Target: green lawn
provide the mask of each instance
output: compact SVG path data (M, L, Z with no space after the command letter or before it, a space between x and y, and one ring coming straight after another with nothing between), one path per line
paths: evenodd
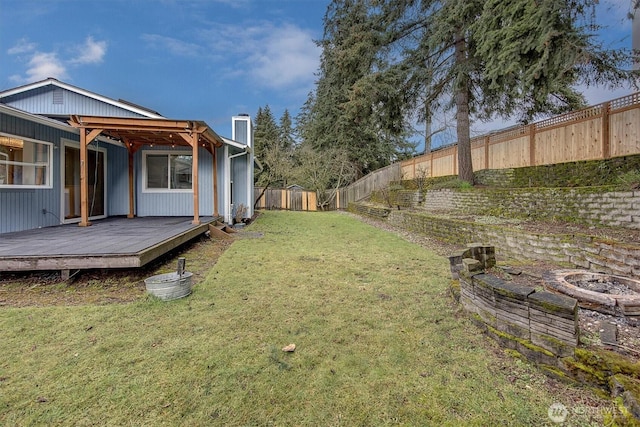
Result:
M203 426L209 425L350 426L401 425L551 425L546 413L550 404L564 398L550 394L545 378L520 361L497 356L501 351L475 328L448 296L448 260L342 213L265 212L246 231L263 236L236 240L187 299L163 303L148 297L136 303L114 305L0 309L0 426L26 425ZM298 347L294 353L282 353L281 348L293 342Z

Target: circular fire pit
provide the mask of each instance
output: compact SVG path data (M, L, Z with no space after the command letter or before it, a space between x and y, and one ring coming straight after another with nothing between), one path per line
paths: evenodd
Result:
M577 299L580 307L608 314L631 316L640 316L640 281L625 277L581 270L557 270L546 273L543 277L545 286L548 290L564 294Z

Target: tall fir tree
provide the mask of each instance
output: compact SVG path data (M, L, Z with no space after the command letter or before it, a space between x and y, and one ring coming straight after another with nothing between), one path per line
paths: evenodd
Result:
M295 139L295 130L291 116L288 110L289 109L285 109L280 119L279 124L279 142L283 150L287 152L292 152L296 144Z
M279 150L279 130L270 108L268 105L259 108L256 114L254 136L254 153L256 157L262 164L263 168L255 171L257 185L265 187L270 185L280 180L279 165L277 159L278 155L273 153Z
M394 75L377 73L385 66L380 62L381 34L376 27L377 23L371 11L371 0L333 0L328 7L324 20L324 37L318 42L322 49L321 63L315 93L308 99L306 109L298 123L303 140L311 141L316 148L338 147L346 151L350 160L356 167L360 176L397 160L400 154L414 148L406 142L403 111L402 94Z
M605 50L595 36L596 27L590 18L598 0L515 0L508 2L496 0L380 0L381 19L386 23L388 45L404 44L403 54L396 64L407 71L407 95L413 102L421 96L428 102L443 100L442 105L455 108L458 145L458 169L461 180L473 182L473 173L470 142L471 117L489 118L495 115L510 117L518 114L523 122L540 113L557 113L582 106L583 98L575 89L576 84L608 83L613 86L636 81L637 76L625 67L631 64L632 54L626 50Z

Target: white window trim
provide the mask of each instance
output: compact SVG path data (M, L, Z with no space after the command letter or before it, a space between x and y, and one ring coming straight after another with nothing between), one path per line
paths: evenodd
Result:
M37 139L23 137L18 135L9 134L0 132L0 136L24 140L29 142L36 143L44 145L48 147L48 162L47 185L26 185L4 184L0 184L0 188L5 189L19 190L24 189L53 189L53 162L54 164L53 155L53 148L54 144L46 141L37 140Z
M82 218L74 218L66 219L64 202L65 198L65 186L64 179L66 158L65 157L65 147L68 146L79 149L81 144L77 141L61 138L61 143L62 151L60 157L60 180L61 186L60 218L62 218L62 224L68 224L79 223ZM104 147L96 147L89 144L88 149L90 151L98 151L103 153L105 166L104 171L104 205L105 211L104 215L92 216L88 219L92 220L103 219L108 218L108 170L107 149Z
M147 161L147 156L150 155L184 155L192 156L194 152L187 150L144 150L142 158L142 193L169 193L173 194L178 193L193 193L193 187L190 189L166 189L148 188ZM192 179L193 177L193 165L192 167Z

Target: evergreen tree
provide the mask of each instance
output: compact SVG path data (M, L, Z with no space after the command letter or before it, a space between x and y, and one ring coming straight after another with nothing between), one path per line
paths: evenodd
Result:
M289 112L285 110L280 120L280 126L276 124L274 117L269 106L259 107L256 117L254 140L254 152L262 166L262 170L256 170L256 184L265 188L273 185L281 187L287 186L293 173L293 152L295 140L293 136L295 132Z
M625 50L607 50L594 34L601 28L593 22L593 14L598 0L558 0L518 1L505 4L496 0L489 0L484 3L480 18L470 28L471 33L483 34L477 40L477 54L485 59L481 86L486 105L492 106L490 110L480 109L481 118L494 113L508 117L514 112L519 113L522 121L528 121L541 112L556 114L584 106L584 97L576 91L575 85L580 83L585 85L604 84L614 87L635 80L634 73L630 72L633 56Z
M283 178L280 152L279 135L279 130L270 108L267 104L263 109L261 106L256 114L254 136L254 153L258 160L262 163L263 169L255 172L257 185L267 187L275 183L282 184Z
M400 152L411 151L414 147L406 143L401 86L396 79L398 75L378 72L386 67L380 60L381 34L376 28L377 22L371 11L371 2L366 0L332 0L324 18L324 37L318 44L323 48L318 80L315 93L310 96L298 122L302 140L311 142L315 148L325 149L335 147L347 151L349 159L356 167L360 176L398 159Z
M295 131L292 119L288 109L285 109L280 119L279 126L279 142L282 149L286 152L291 153L295 146L295 137L294 139Z
M255 118L254 141L254 154L259 158L263 157L265 152L278 143L278 139L279 135L278 128L270 108L267 104L265 107L259 107Z
M539 113L557 113L582 106L583 97L573 89L579 83L590 84L607 82L614 86L635 80L634 74L621 68L631 63L632 57L628 51L604 49L593 35L597 28L589 20L597 0L514 0L507 2L496 0L380 0L380 18L386 24L388 45L404 44L402 57L394 66L406 69L408 101L415 103L423 95L426 105L437 99L456 109L459 178L473 183L470 140L470 118L474 115L480 118L488 118L496 114L508 118L518 113L524 122Z

